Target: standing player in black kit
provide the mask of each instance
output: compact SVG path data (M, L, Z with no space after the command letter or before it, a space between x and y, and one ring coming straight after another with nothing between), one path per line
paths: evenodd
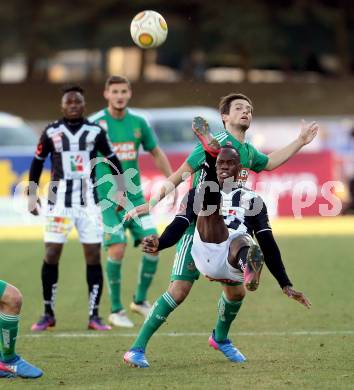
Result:
M49 154L51 161L51 183L49 191L44 234L45 254L41 273L44 304L44 314L32 327L32 331L43 331L50 327L54 327L56 323L54 308L58 277L58 266L64 243L73 226L77 229L83 247L86 263L86 272L89 295L89 317L88 328L95 330L111 330L110 326L104 324L98 314L98 309L103 286L103 278L100 254L101 249L102 231L101 213L94 187L93 163L98 151L109 161L112 173L118 181L121 189L123 182L122 167L111 147L104 130L97 125L89 122L84 116L85 102L83 88L76 86L63 90L61 105L63 118L48 125L41 135L35 155L31 165L29 177L29 192L28 209L34 216L39 214L38 206L37 189L45 159Z

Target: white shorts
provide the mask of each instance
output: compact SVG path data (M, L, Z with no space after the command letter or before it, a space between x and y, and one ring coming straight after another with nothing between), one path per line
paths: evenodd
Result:
M197 228L196 228L194 233L193 242L191 253L193 257L196 268L205 276L210 280L221 281L243 282L243 272L231 266L228 261L229 248L232 240L245 233L236 231L229 232L229 236L227 240L219 244L206 242L202 241Z
M65 243L69 234L74 226L76 227L81 243L89 244L97 243L101 243L103 232L101 212L100 207L94 204L92 204L87 206L75 205L69 208L57 205L52 209L48 208L45 215L45 225L44 242L60 243Z

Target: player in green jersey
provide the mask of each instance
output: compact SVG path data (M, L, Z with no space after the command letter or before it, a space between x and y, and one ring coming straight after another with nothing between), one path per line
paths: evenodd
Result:
M132 95L132 90L129 80L120 76L110 76L105 85L104 96L109 106L88 118L105 129L124 170L127 188L128 200L129 207L136 207L146 202L142 191L138 155L140 146L151 154L157 167L167 178L172 172L171 167L165 154L158 145L156 136L143 117L137 115L130 111L127 107ZM98 182L97 191L102 209L104 228L104 245L108 252L106 267L111 303L111 313L108 320L113 326L132 327L134 323L128 318L121 301L121 266L127 243L125 232L128 228L133 238L136 247L144 237L157 232L149 212L141 216L138 222L134 221L123 223L124 212L116 213L116 203L111 199L110 193L114 194L114 183L110 183L110 170L108 165L102 162L96 166L96 175ZM151 306L147 300L147 292L156 271L158 262L158 256L143 254L139 271L138 284L135 292L133 301L130 306L131 310L146 316Z
M259 172L263 170L272 170L283 164L303 147L314 139L318 131L319 125L315 122L308 124L303 121L299 136L287 146L268 155L259 152L250 144L245 141L245 136L253 118L253 106L251 100L246 95L231 93L221 99L219 109L226 130L218 133L214 136L223 147L228 141L238 151L243 169L240 170L239 181L246 182L249 170ZM195 266L191 251L195 225L191 225L177 244L177 250L167 291L158 298L149 314L132 346L132 350L144 351L150 338L165 321L169 314L183 302L192 288L194 281L199 278L199 273ZM171 175L168 179L174 186L178 186L187 173L191 174L196 172L193 185L198 184L199 178L198 173L205 159L205 153L200 143L178 170ZM158 198L151 199L149 204L142 205L127 213L126 219L131 219L146 212L163 198L173 186L169 185L162 187ZM234 312L234 303L226 301L222 295L219 304L223 306L224 317L218 313L217 323L220 328L228 326L224 319L230 312ZM141 367L148 367L142 362Z
M37 378L43 375L41 370L27 362L18 355L16 353L15 349L18 331L21 307L22 305L22 296L19 290L15 287L0 279L0 378L12 378L16 377L29 378Z

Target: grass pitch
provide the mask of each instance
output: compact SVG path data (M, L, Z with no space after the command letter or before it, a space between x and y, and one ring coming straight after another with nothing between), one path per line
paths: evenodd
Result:
M130 314L136 325L132 330L117 329L106 333L87 331L87 292L84 261L80 244L72 241L67 244L61 261L56 313L58 322L55 330L34 335L28 329L42 312L40 273L43 251L42 241L17 242L0 241L1 263L1 277L21 289L24 296L20 333L17 350L26 359L42 368L45 374L40 380L0 380L0 388L13 389L157 389L321 389L354 389L354 383L354 254L354 239L350 236L325 236L319 237L280 237L279 242L288 273L296 288L305 292L312 302L312 309L308 310L285 296L265 267L259 290L248 295L237 319L231 329L231 339L249 360L244 364L233 364L225 360L222 354L208 347L207 340L216 318L216 304L221 291L219 285L200 278L184 304L169 317L167 322L152 339L146 353L151 369L133 369L123 363L123 354L130 347L143 318ZM140 255L138 250L128 249L122 278L123 300L128 308L137 279L136 272ZM160 267L149 296L151 302L166 289L175 250L171 249L161 254ZM107 291L104 291L100 314L106 317L109 311Z

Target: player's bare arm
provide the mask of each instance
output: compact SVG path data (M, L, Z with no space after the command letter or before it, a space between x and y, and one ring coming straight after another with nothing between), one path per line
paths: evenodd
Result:
M158 146L153 149L150 152L154 160L154 162L156 166L167 178L171 176L173 173L170 163L166 155L162 149ZM175 189L174 193L173 206L176 204L178 192Z
M158 146L153 149L150 152L158 169L167 177L171 176L173 172L170 164L168 159L166 155L163 151L159 146Z
M300 133L297 139L292 142L283 148L273 152L268 155L269 159L268 163L265 168L266 170L270 171L278 167L283 164L299 151L302 147L310 143L316 136L319 130L319 126L317 122L306 123L304 120L302 120Z
M40 200L38 194L38 188L40 179L43 169L45 159L48 152L48 145L47 138L45 132L44 132L41 137L34 157L32 161L29 173L29 184L27 188L28 201L27 204L28 210L32 215L37 216L39 215L39 209L41 205Z
M184 162L179 169L170 175L163 184L160 189L158 195L151 199L149 202L132 209L126 214L125 219L129 220L138 216L143 215L149 213L149 210L152 208L174 189L184 180L186 176L194 173L194 171L188 163Z

